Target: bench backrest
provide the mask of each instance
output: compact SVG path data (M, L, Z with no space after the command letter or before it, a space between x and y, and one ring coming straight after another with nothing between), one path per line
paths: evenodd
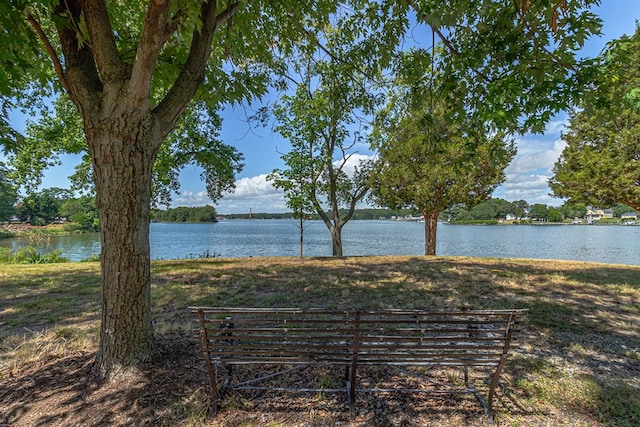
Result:
M302 309L220 308L192 307L191 311L197 316L198 335L210 360L233 364L261 363L280 364L342 364L443 365L452 366L497 365L508 351L514 334L518 329L521 310L473 310L451 311L387 310L373 311L358 310L350 311Z

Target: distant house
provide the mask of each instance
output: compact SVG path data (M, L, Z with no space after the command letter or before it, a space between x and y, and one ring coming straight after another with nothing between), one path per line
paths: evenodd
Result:
M508 221L512 221L517 219L517 217L513 214L510 213L506 215L506 220Z
M604 210L598 208L588 207L586 213L586 219L589 221L598 221L604 218L605 218L605 214Z
M603 210L604 218L607 219L613 219L614 217L614 213L613 209L609 208L610 209L605 209Z
M623 213L621 216L621 220L624 221L634 221L638 219L638 213L634 211L629 211L631 212Z

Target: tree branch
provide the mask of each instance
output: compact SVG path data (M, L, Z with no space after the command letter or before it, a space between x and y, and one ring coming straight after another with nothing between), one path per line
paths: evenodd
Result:
M448 39L441 31L438 27L432 26L431 27L438 36L449 51L460 59L461 55ZM474 73L482 78L486 82L490 82L493 80L478 69L474 67L469 67Z
M57 5L53 12L58 33L62 49L66 69L65 80L69 97L80 111L84 115L91 106L95 104L95 99L102 92L102 83L99 77L91 50L86 44L79 44L78 35L75 29L81 12L80 6L77 0L66 0ZM68 22L68 27L61 23Z
M360 68L355 64L351 62L346 61L338 56L328 48L319 41L316 41L315 44L320 50L330 57L332 61L337 63L351 67L355 73L357 73L372 81L376 82L377 81L376 77L366 72L366 70ZM303 28L303 31L308 35L312 33L306 28ZM361 84L353 78L351 80L357 84Z
M117 49L114 36L106 6L104 1L79 0L89 35L90 47L103 83L107 84L112 83L119 83L128 78L128 67L122 60ZM70 0L64 0L66 4Z
M167 0L157 0L155 1L150 1L146 14L143 28L133 64L131 74L131 79L129 83L129 90L135 98L137 104L144 106L148 105L151 91L151 83L157 60L160 51L166 39L165 34L165 28L168 18L170 2Z
M460 53L444 34L441 32L440 28L432 24L426 22L438 36L450 53L459 58L463 57ZM490 78L479 70L473 67L470 67L471 70L485 81L487 82L491 82ZM416 6L413 0L407 0L407 2L415 12L418 16L422 15ZM424 19L424 16L421 17Z
M166 23L163 36L162 45L164 45L171 36L172 34L176 32L182 20L182 19L186 17L186 13L182 10L178 10L171 20Z
M553 62L571 71L576 71L576 67L562 60L556 55L552 52L548 50L546 46L536 43L536 46L544 52L550 57ZM528 33L532 38L534 40L536 40L535 33L532 29L524 14L526 11L526 7L521 8L515 7L516 12L522 22L526 28ZM552 22L551 28L552 32L556 32L558 28L553 28L554 24ZM554 16L557 16L557 10L554 11ZM561 7L561 3L556 6Z
M41 26L39 21L30 13L28 13L27 20L32 26L43 43L53 63L56 74L57 75L61 85L67 93L71 91L67 82L65 73L59 58L55 50Z
M170 132L183 114L204 78L204 73L211 50L212 41L216 30L234 15L239 8L239 2L229 3L228 8L216 16L217 1L213 0L202 3L201 7L202 25L201 31L194 33L188 57L186 62L173 86L154 110L161 121L163 137Z

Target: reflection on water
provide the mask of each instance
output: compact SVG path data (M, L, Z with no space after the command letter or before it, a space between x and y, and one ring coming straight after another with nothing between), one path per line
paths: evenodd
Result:
M571 225L541 226L507 226L503 225L483 226L439 224L437 240L437 254L507 258L532 258L576 260L640 265L640 227L616 226L575 226ZM150 225L151 259L170 259L206 256L237 257L260 256L298 256L299 235L298 224L295 220L227 220L209 224L173 224L155 223ZM343 230L343 253L348 256L373 255L422 255L424 251L424 223L381 221L350 221ZM100 252L100 238L98 233L51 237L51 247L60 249L64 255L74 261L88 258ZM328 231L322 221L306 221L304 231L304 256L331 256L331 243ZM29 244L25 239L0 239L0 245L15 248Z

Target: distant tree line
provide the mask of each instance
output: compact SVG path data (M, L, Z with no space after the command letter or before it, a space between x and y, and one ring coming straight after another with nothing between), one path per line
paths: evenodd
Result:
M491 198L469 209L462 205L456 205L445 210L440 217L440 220L456 223L466 223L496 221L509 218L520 221L559 222L576 218L584 218L587 213L587 206L583 203L575 203L567 202L559 207L550 207L544 204L537 204L529 205L526 201L522 200L511 202L498 198ZM621 203L616 203L611 207L615 218L619 218L622 214L635 210L631 207Z
M366 208L364 209L355 209L353 215L352 219L359 220L385 219L393 216L398 217L404 217L411 216L415 213L408 209L398 210L394 210L383 208ZM294 212L276 213L266 213L261 213L224 214L225 219L288 219L295 218ZM320 215L308 213L304 219L315 220L321 220Z
M215 208L209 204L205 206L195 207L183 207L169 208L165 210L157 209L152 209L151 214L152 220L163 222L187 222L191 223L204 222L212 222L216 220L217 213Z
M70 190L58 188L48 188L21 198L16 194L6 191L2 192L0 199L0 222L5 222L15 217L20 222L41 226L58 222L65 222L71 231L99 231L99 223L95 200L92 196L74 197ZM470 208L459 204L445 209L440 215L439 220L458 224L494 221L510 218L520 221L560 222L586 216L587 208L586 204L567 202L557 208L542 204L530 204L524 200L511 202L498 198L491 198ZM150 219L155 221L183 223L213 222L219 214L212 205L193 207L180 207L164 209L152 209ZM407 209L366 208L354 210L353 220L372 220L395 217L402 218L419 215L417 211ZM294 218L294 212L274 213L260 212L256 213L228 214L223 216L228 219L285 219ZM615 219L635 209L625 204L616 203L611 207ZM319 214L308 214L305 219L320 220Z

